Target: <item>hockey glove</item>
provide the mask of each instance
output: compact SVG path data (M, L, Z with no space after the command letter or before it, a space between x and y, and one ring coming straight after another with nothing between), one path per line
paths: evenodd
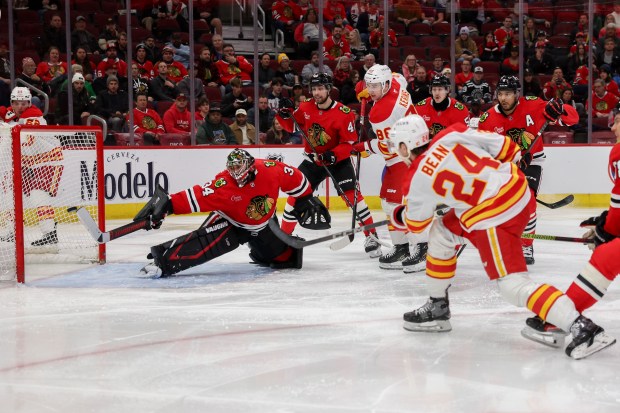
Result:
M365 99L370 99L370 96L367 88L363 88L358 94L357 92L357 100L360 102Z
M369 147L368 143L369 142L365 141L364 142L360 142L353 144L353 150L350 154L355 155L359 154L364 158L368 157L372 153L373 153Z
M293 110L289 108L281 108L278 110L278 114L282 119L286 120L290 119L293 115Z
M327 209L318 197L314 197L311 195L306 195L308 196L297 198L292 214L296 217L299 223L302 227L315 230L331 228L330 221L331 223L331 217Z
M523 155L522 156L518 163L519 170L520 168L525 174L525 170L530 166L532 160L532 156L530 152L528 152Z
M149 219L151 223L150 228L146 229L159 229L161 226L166 216L173 213L172 204L170 198L163 188L158 185L153 196L138 213L134 218L134 221Z
M608 211L604 211L600 216L596 217L592 217L582 222L579 226L589 228L588 232L585 233L583 237L594 241L594 245L589 244L589 248L593 249L603 244L611 241L616 238L616 236L607 232L604 228Z
M552 99L547 103L544 111L544 115L546 119L550 122L554 123L558 121L562 115L566 114L563 108L563 101L560 99Z
M396 230L406 231L407 227L405 221L405 217L406 205L399 205L395 208L394 208L389 217L391 223Z
M336 155L335 155L333 151L328 150L323 153L318 155L318 159L326 166L330 166L336 163L337 161Z

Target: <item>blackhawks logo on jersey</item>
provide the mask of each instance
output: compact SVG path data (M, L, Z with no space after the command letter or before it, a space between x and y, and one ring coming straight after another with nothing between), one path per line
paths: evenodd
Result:
M276 166L276 163L274 161L268 160L269 161L265 161L264 164L267 167L271 167Z
M224 178L220 178L215 182L214 186L217 188L219 188L226 185L227 183L227 182Z
M308 137L311 143L314 147L326 145L331 139L331 138L325 131L321 125L314 122L310 128L309 127L308 133Z
M512 141L519 145L522 150L527 150L531 145L535 137L529 132L524 129L520 128L516 128L514 129L510 129L506 134Z
M536 100L539 98L536 96L525 96L525 100L530 101Z
M142 127L149 130L155 129L157 126L157 125L153 118L147 115L143 117L142 122Z
M445 128L444 126L438 123L433 123L429 129L430 135L431 137L435 137L434 136Z
M179 68L171 64L168 64L168 72L169 76L174 78L182 76Z
M483 112L479 118L479 123L481 123L485 121L488 117L489 116L487 112Z
M464 105L461 103L457 101L456 101L454 105L455 108L459 110L464 110Z
M263 196L257 196L252 199L249 204L246 210L246 216L257 221L261 220L264 216L268 215L274 206L275 200L267 195Z
M347 106L343 105L339 108L343 113L347 114L351 112L351 109Z

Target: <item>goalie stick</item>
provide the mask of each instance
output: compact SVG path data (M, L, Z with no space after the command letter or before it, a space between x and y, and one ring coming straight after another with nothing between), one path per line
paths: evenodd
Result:
M73 207L68 208L67 212L75 212L77 215L79 220L89 233L99 244L103 244L113 240L143 229L151 229L151 223L149 219L140 220L132 222L106 232L101 231L95 221L87 210L83 207L80 208Z
M278 223L271 219L268 224L269 228L273 231L277 238L293 248L300 249L309 246L352 234L375 228L380 226L387 225L390 221L385 220L366 225L356 227L331 234L311 240L303 240L282 231Z
M556 241L573 242L586 244L595 242L593 239L585 238L574 237L558 236L553 235L533 234L522 234L520 238L530 239L534 239L547 240Z
M552 203L547 203L538 199L536 199L537 202L546 207L552 209L556 209L571 204L574 199L574 195L571 194L560 200Z

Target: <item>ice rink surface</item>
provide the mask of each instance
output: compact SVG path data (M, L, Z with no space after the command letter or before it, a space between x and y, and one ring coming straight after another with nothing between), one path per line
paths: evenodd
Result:
M202 222L203 216L169 218L161 230L134 234L108 244L108 264L101 266L32 266L24 286L0 283L0 412L228 412L299 412L569 412L620 412L620 344L578 362L568 358L561 350L538 345L519 336L529 311L511 306L499 297L495 283L488 281L474 247L468 247L458 261L457 277L450 291L453 330L448 333L413 333L402 329L402 314L425 303L427 297L423 272L412 275L379 269L377 261L364 256L361 235L346 249L333 253L326 242L306 249L303 270L271 270L250 265L246 247L169 279L143 279L136 277L150 246L192 230ZM591 252L581 244L535 241L536 264L530 268L533 279L566 289L587 261ZM565 208L552 211L539 207L538 233L581 237L578 222L601 211ZM615 337L620 338L620 280L613 284L603 301L585 313ZM335 213L334 230L348 227L350 214ZM314 238L325 233L301 230L299 235ZM125 223L109 221L108 228ZM382 213L374 211L375 219L383 219ZM384 227L380 237L389 240Z

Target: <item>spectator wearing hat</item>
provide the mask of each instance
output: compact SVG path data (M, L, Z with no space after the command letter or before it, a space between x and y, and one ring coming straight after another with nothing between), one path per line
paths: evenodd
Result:
M522 90L523 96L527 96L542 97L542 89L539 81L537 77L533 73L530 69L526 68L524 71L523 85Z
M535 44L535 48L537 45L539 48L541 43L544 44L545 51L549 51L554 48L552 43L549 40L546 31L540 29L537 33L537 39Z
M275 116L275 112L269 108L269 104L267 96L263 95L258 98L258 111L259 125L258 129L260 133L266 133L271 126ZM251 107L248 111L248 122L255 125L255 108Z
M157 63L154 68L155 76L159 75L158 71L160 67L160 62L166 63L167 67L167 77L176 84L181 81L184 77L188 76L188 72L184 65L179 62L174 60L174 56L175 52L174 48L169 46L165 46L162 50L162 60Z
M100 32L99 37L101 39L105 39L107 44L112 41L116 42L118 40L119 34L115 20L112 18L108 18L105 25L105 28Z
M163 122L156 110L148 108L148 98L146 94L142 93L138 93L135 97L135 107L133 110L133 119L134 123L133 128L133 132L143 137L144 143L152 145L158 145L160 144L159 140L161 135L166 132L164 126ZM125 121L129 122L129 116L127 116Z
M48 25L44 28L43 41L43 46L44 50L48 50L50 47L54 47L58 48L62 53L66 52L66 35L61 16L55 12L50 18Z
M470 61L474 67L480 61L478 53L478 47L475 41L469 36L470 32L468 27L464 26L459 30L459 35L455 41L455 54L457 57L457 62L461 62L465 60Z
M274 77L278 77L284 79L284 89L290 93L296 84L300 84L299 75L292 68L290 64L290 60L288 56L284 53L280 53L277 57L278 68L275 72Z
M238 109L235 113L235 121L230 126L231 131L235 137L237 144L242 145L253 145L256 141L256 130L255 126L247 122L247 113L245 109Z
M543 98L546 100L556 99L560 99L563 91L566 89L572 89L571 85L564 79L563 75L563 71L560 67L556 67L553 71L552 78L547 82L543 86Z
M117 54L117 43L114 41L108 41L106 51L106 57L101 60L97 66L97 77L104 77L107 70L111 67L115 66L117 73L124 77L128 76L127 75L127 66L126 62L120 59Z
M613 17L610 13L606 17L605 25L601 28L598 34L598 38L599 42L603 43L606 38L611 38L615 40L620 37L620 26L617 26Z
M242 84L240 78L234 78L230 81L231 91L224 96L221 103L221 111L223 116L229 118L233 117L238 109L243 109L247 110L253 106L253 101L252 97L249 97L243 93Z
M136 46L134 55L132 63L136 65L138 69L138 76L146 80L151 80L154 76L154 70L153 63L147 59L147 54L146 47L142 42Z
M174 101L178 93L178 89L176 86L176 82L172 81L168 76L168 67L167 63L160 61L157 65L157 75L151 80L150 84L151 88L150 93L155 101L167 101L171 102Z
M458 95L465 84L473 78L472 64L469 60L465 60L461 62L461 71L455 75L455 86L457 90Z
M49 95L51 91L47 83L43 82L41 78L36 73L36 64L31 57L25 57L22 61L22 70L18 78L30 85L31 85ZM33 90L31 90L32 96L32 104L42 110L44 106L44 95L39 95ZM0 86L8 84L4 80L5 73L2 73L2 62L0 62ZM8 77L10 84L10 71ZM2 48L0 45L0 51Z
M81 15L76 17L75 22L74 29L71 34L71 45L74 50L78 47L83 47L87 53L98 53L98 49L97 40L93 34L89 32L86 28L86 24L87 22L85 17Z
M230 44L224 44L222 49L223 53L222 59L217 61L215 65L219 73L220 81L225 87L229 85L230 80L236 77L240 78L243 85L248 85L252 84L253 74L253 65L244 57L235 55L234 45ZM226 89L230 90L230 86Z
M59 92L55 115L55 120L58 124L65 125L69 124L69 116L68 93L72 92L72 98L73 110L71 114L72 124L75 125L81 125L86 118L93 112L93 106L89 96L85 88L85 80L82 74L77 73L72 76L72 85L70 90L64 90Z
M258 74L258 81L263 89L268 89L271 85L271 81L275 75L275 71L271 67L271 58L269 53L263 53L260 57L259 63Z
M219 105L214 104L210 106L209 113L204 123L200 125L196 133L196 141L198 145L236 145L237 143L235 136L228 125L222 121L222 114Z
M569 57L574 55L577 51L577 47L580 45L583 45L586 51L586 55L589 48L587 40L587 35L581 32L577 32L575 38L574 42L571 46L569 50ZM596 56L596 46L593 46L593 52Z
M182 64L186 69L190 69L190 51L189 46L181 42L181 33L173 33L171 37L171 41L165 46L172 48L174 53L173 58L176 61Z
M599 68L604 64L609 65L614 74L620 72L620 54L616 46L614 39L607 38L604 43L603 48L596 56L596 64Z
M545 42L537 42L535 46L535 51L533 55L529 57L526 63L526 67L534 74L551 74L556 65L553 59L550 54L546 53Z
M95 107L95 113L105 119L108 127L108 131L122 132L125 124L125 119L129 111L127 92L119 89L119 79L113 75L109 75L106 80L107 89L97 95Z
M612 70L610 66L604 63L599 69L599 78L605 83L605 87L606 91L620 98L620 92L617 84L612 78Z
M190 133L191 123L191 114L187 108L188 104L188 99L185 94L179 93L174 101L174 104L164 113L163 120L166 132L171 133Z
M465 83L461 91L462 100L467 104L471 104L476 103L481 105L492 102L492 92L489 84L483 79L484 71L481 66L477 66L474 70L473 76L471 80Z
M197 64L194 64L194 67L190 70L193 70L194 78L194 96L196 100L200 99L201 97L205 95L205 91L204 86L201 80L196 76L197 72ZM191 96L191 76L187 76L177 83L177 88L179 92L187 96Z
M322 71L319 65L319 52L314 50L311 54L311 58L310 62L303 67L301 73L302 85L307 86L309 85L310 80L314 74L321 72L333 76L331 69L326 65L323 66ZM370 55L374 59L374 55Z
M512 45L512 41L515 35L514 33L512 17L506 16L503 21L503 25L494 31L494 35L495 41L499 48L499 50L503 52L508 45Z
M83 68L80 64L72 64L71 69L71 73L76 74L80 74L84 76L85 82L85 88L92 102L94 102L97 96L94 90L93 84L88 79L84 73ZM71 83L69 79L65 79L63 83L62 83L60 87L60 91L67 90L67 89Z
M219 74L213 63L212 58L211 52L210 48L205 46L201 49L197 63L197 70L196 77L201 80L205 87L219 87Z

